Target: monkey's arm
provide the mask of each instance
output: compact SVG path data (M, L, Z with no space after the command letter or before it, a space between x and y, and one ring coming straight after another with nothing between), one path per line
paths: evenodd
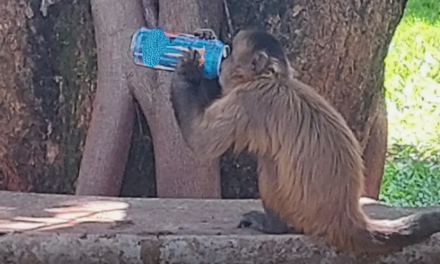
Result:
M242 131L244 121L244 117L240 106L231 102L229 95L214 102L204 110L196 111L196 109L189 110L187 106L179 108L183 104L175 104L175 111L182 114L177 114L183 137L185 141L198 159L205 160L216 158L223 154L232 144L236 135ZM188 114L184 114L186 109Z
M198 158L203 159L212 159L217 157L224 153L233 142L235 136L240 127L245 123L245 118L242 108L230 94L225 97L213 101L219 94L219 89L212 85L218 85L218 81L214 80L213 81L203 80L201 71L198 67L198 56L195 51L185 52L180 60L172 79L171 88L171 100L176 118L181 130L183 137L187 144ZM210 81L212 86L205 87Z

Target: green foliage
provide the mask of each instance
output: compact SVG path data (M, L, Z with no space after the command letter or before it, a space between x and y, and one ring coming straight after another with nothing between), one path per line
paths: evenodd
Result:
M426 149L420 150L412 145L392 145L388 151L388 159L385 169L385 173L381 189L381 200L398 205L406 205L419 206L436 204L440 203L440 174L439 153L438 149Z
M440 0L409 0L404 16L395 33L386 59L385 82L389 127L389 150L381 192L381 200L395 204L404 205L428 205L440 203L440 97Z

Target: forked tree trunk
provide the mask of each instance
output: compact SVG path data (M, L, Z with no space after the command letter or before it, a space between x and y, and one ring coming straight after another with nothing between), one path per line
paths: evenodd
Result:
M76 194L85 195L118 195L122 185L124 171L127 159L134 112L133 99L137 99L149 124L154 146L157 193L158 197L220 198L220 176L218 166L218 160L202 163L193 158L182 138L173 114L169 98L169 87L170 73L135 66L131 57L127 56L130 45L131 35L143 25L141 1L131 1L115 0L111 6L107 0L91 0L98 48L98 86L91 125L88 134L77 187ZM165 30L175 32L189 32L199 27L207 27L219 30L222 16L222 6L220 0L210 1L183 0L177 1L163 0L159 2L159 16L155 1L142 1L148 10L146 19L150 27L158 25ZM160 17L159 23L155 20Z

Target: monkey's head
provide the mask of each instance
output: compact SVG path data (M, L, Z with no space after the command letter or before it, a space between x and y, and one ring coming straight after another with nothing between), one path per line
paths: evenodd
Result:
M239 85L260 80L264 78L286 78L290 73L290 66L285 53L279 41L273 36L267 32L254 30L240 30L232 40L231 54L222 62L221 67L219 80L225 92Z

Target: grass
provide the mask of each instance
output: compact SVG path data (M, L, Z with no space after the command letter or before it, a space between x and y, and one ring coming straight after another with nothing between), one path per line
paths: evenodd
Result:
M380 198L381 200L398 205L431 205L440 203L440 0L409 0L402 20L398 27L392 40L386 60L385 81L389 126L389 148Z

